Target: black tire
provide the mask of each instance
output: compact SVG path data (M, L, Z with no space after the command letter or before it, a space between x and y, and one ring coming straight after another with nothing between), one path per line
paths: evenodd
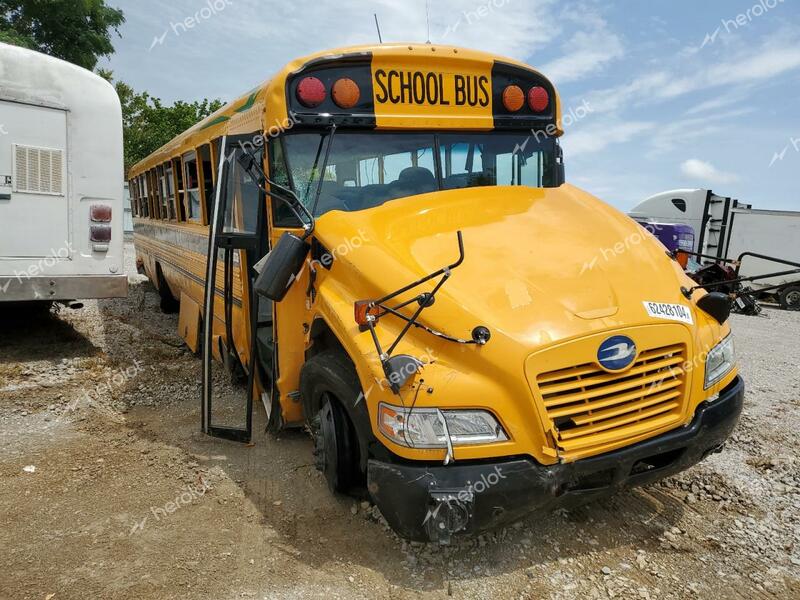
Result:
M791 285L784 288L780 291L779 298L780 304L783 309L796 311L800 310L800 285Z
M356 488L363 488L366 478L360 466L360 447L355 428L343 403L348 402L352 404L361 396L361 388L354 366L347 356L339 350L326 350L308 360L301 371L300 388L307 419L315 441L315 452L317 467L325 476L331 491L338 493L351 493Z

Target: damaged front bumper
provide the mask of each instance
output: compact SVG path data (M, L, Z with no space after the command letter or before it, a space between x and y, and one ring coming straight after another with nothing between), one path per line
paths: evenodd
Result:
M621 488L643 485L684 470L720 448L735 426L742 409L745 383L738 376L715 401L700 404L690 425L622 449L571 463L544 466L529 458L516 458L499 461L428 466L370 460L368 464L368 485L371 496L392 528L401 536L412 540L448 543L452 534L472 534L491 529L516 520L531 512L562 506L573 506L611 494Z

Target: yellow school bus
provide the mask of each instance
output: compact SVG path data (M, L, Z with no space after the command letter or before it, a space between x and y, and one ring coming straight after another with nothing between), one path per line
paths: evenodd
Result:
M253 405L264 405L269 432L306 425L313 434L316 463L334 493L367 493L400 536L447 543L453 535L475 533L544 509L592 500L625 486L645 484L685 469L721 448L740 415L745 388L736 368L727 297L697 288L665 248L631 219L567 182L560 145L562 108L555 86L541 73L523 63L472 50L429 44L385 44L326 51L291 62L272 78L169 142L131 170L137 263L160 292L163 311L179 311L180 334L202 357L202 431L241 442L251 439Z

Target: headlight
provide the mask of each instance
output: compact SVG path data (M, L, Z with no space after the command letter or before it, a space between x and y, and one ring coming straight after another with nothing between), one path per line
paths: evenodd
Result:
M434 408L419 408L407 409L380 403L379 408L379 427L383 434L396 443L407 447L418 448L448 448L447 432L453 446L494 443L508 440L506 433L491 413L481 410L441 410Z
M705 374L705 390L718 382L734 368L735 364L735 353L733 337L730 333L726 338L711 350L708 354L706 359Z

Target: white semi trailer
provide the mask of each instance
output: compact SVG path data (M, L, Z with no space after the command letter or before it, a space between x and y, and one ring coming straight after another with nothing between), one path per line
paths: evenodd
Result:
M127 281L123 259L123 145L120 101L113 87L101 77L72 64L32 51L0 43L0 302L38 301L43 304L78 299L118 297L127 295Z
M800 264L800 211L757 210L732 198L718 195L707 189L680 189L657 194L645 200L629 213L633 219L686 224L691 225L695 233L695 243L694 252L729 260L737 260L742 257L740 272L741 277L752 277L780 271L791 271L792 266L761 259L747 254L752 253L774 257ZM755 281L750 284L755 290L768 290L777 297L784 308L800 309L800 273Z

